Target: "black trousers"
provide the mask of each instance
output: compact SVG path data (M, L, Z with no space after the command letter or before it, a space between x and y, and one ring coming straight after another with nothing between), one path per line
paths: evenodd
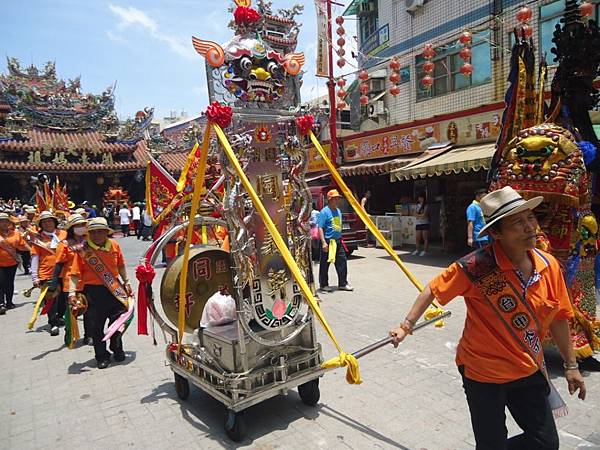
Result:
M335 263L334 263L338 278L338 286L347 286L347 256L341 241L337 241L336 258ZM329 262L327 262L328 258L328 252L323 251L321 244L320 249L319 281L319 287L322 288L329 286L328 278Z
M31 253L28 251L20 251L19 253L21 256L23 269L25 274L29 274L30 273Z
M109 359L111 354L107 350L106 343L102 341L104 337L104 330L107 320L109 326L122 314L126 311L125 306L113 296L111 292L104 286L98 285L84 285L84 292L88 302L87 316L88 314L89 335L93 340L95 357L98 362ZM114 354L119 354L123 352L122 340L120 332L116 332L110 339L110 349Z
M0 306L7 306L12 305L12 301L14 292L14 283L17 265L13 265L15 266L0 267Z
M463 379L463 387L467 398L477 450L559 450L559 440L552 412L548 402L549 386L543 374L539 371L528 377L502 384L484 383L471 380L465 377L462 365L459 369ZM523 432L507 440L505 408L506 406Z
M55 326L59 326L63 324L63 320L66 309L68 294L69 293L63 292L62 285L62 280L60 280L57 288L59 293L54 299L52 305L48 311L48 322L51 327ZM48 283L48 280L44 281Z
M124 237L127 237L129 234L129 224L122 224L121 226L121 230L124 235Z

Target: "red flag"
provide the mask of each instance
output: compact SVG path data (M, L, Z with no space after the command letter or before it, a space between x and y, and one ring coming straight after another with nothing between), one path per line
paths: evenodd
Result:
M45 200L44 195L38 186L36 189L35 199L37 211L37 214L40 214L42 211L47 210L47 204Z
M156 223L161 221L169 215L170 211L181 203L182 195L177 192L177 182L154 158L150 157L147 167L146 176L146 205L147 211L154 222Z
M53 191L53 199L52 203L55 211L63 211L67 214L69 210L68 203L68 197L66 194L66 186L63 188L61 188L60 183L58 177Z

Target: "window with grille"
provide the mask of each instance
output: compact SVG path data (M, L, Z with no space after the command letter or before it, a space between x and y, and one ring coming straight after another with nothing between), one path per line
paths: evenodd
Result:
M360 32L361 44L370 36L378 30L378 25L377 27L378 19L377 14L370 14L364 16L359 19L359 24Z
M416 57L416 67L417 101L420 101L491 82L492 76L492 70L489 39L489 33L481 33L473 35L472 55L471 60L474 70L471 76L465 76L460 73L460 69L464 62L459 55L463 45L453 42L435 49L436 55L432 60L435 64L434 72L430 75L434 78L434 85L429 89L425 89L421 82L425 74L423 64L427 61L420 55Z

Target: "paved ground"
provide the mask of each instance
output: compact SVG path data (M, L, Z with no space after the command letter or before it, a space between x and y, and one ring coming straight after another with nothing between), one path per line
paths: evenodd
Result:
M194 387L187 402L178 401L174 389L172 372L164 363L164 346L160 337L158 346L153 346L151 337L136 336L133 325L124 339L127 360L102 371L96 369L91 346L68 350L62 344L62 337L50 337L46 330L46 317L41 318L36 329L28 332L26 326L32 310L32 302L19 295L14 301L19 307L0 319L0 360L0 449L18 449L68 447L72 449L109 449L232 448L223 431L223 408L218 402ZM248 436L242 447L261 449L284 448L332 448L468 449L474 447L467 408L459 377L454 364L454 349L461 332L465 309L460 298L449 305L454 315L443 329L427 329L417 333L398 349L386 348L359 360L364 382L360 387L347 385L342 370L329 373L321 380L321 401L314 409L303 405L296 393L272 399L250 409L247 414ZM324 295L323 310L346 351L353 351L385 335L389 327L402 318L416 295L415 289L382 251L377 249L360 249L349 262L350 280L357 290L352 293L338 292ZM558 420L562 449L600 449L600 374L586 374L589 398L584 402L569 397L570 416ZM450 260L442 257L417 258L406 255L405 260L418 279L426 282ZM126 253L131 274L144 247L133 238L119 239ZM568 396L555 354L549 362L557 386L564 397ZM320 331L326 357L336 356L331 346ZM17 276L18 291L31 286L27 277ZM518 428L510 421L509 432L514 434Z

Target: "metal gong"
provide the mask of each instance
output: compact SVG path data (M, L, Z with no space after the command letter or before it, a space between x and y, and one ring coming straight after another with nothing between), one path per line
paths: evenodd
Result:
M185 299L185 332L192 333L199 325L203 310L207 301L214 293L225 288L231 293L233 292L233 283L230 257L229 253L217 247L202 245L190 249ZM175 329L177 328L179 303L179 288L180 276L183 265L183 254L174 259L165 271L161 284L161 300L162 308L167 319Z

